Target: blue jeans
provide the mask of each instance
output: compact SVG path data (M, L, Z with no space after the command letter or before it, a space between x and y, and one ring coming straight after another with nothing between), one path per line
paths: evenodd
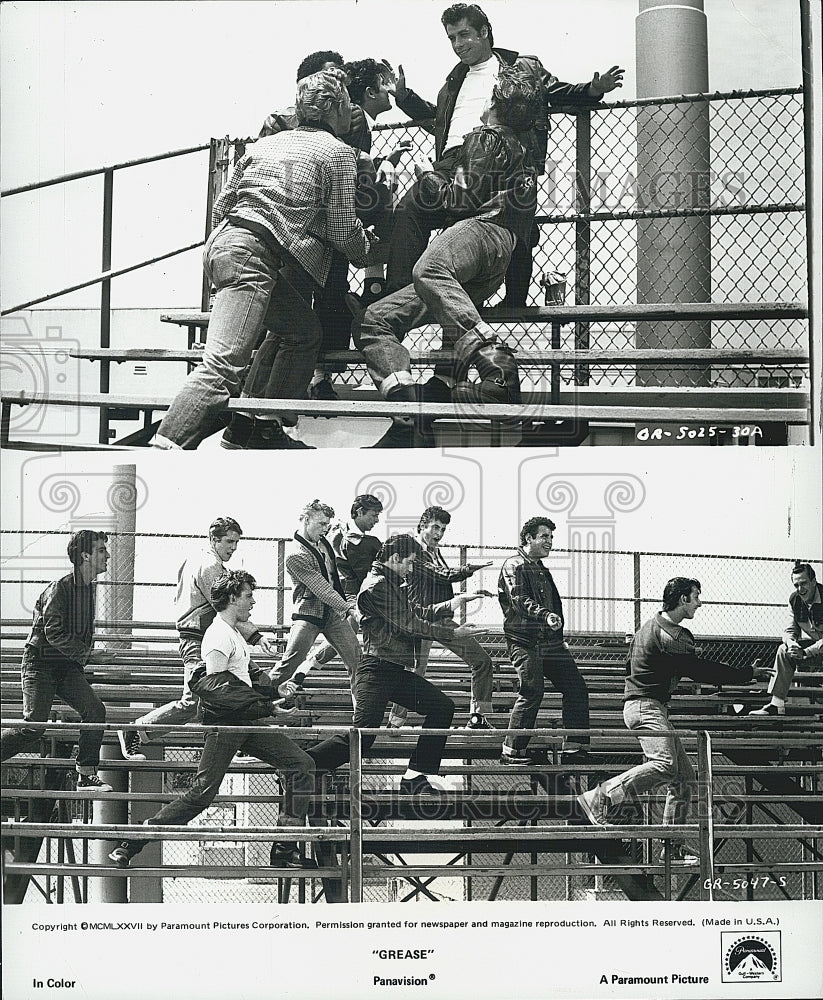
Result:
M670 724L666 706L655 699L638 698L625 701L623 710L624 720L628 728L637 734L646 761L603 783L601 788L611 802L618 805L627 799L633 802L642 794L662 785L668 785L662 823L667 824L680 824L685 822L690 801L696 785L695 772L680 740ZM642 735L648 731L655 735Z
M303 398L312 374L321 339L320 324L302 294L281 270L284 262L256 235L225 220L209 237L204 252L204 269L217 291L210 318L208 334L202 363L188 376L157 431L157 444L193 449L220 427L228 399L236 397L263 327L269 331L256 367L250 374L250 386L270 398Z
M358 728L376 728L381 725L388 702L393 701L424 716L423 731L430 728L447 729L451 724L455 707L453 701L432 683L399 665L373 656L365 656L361 664L355 682L356 706L352 725ZM425 774L437 774L439 769L447 737L424 734L419 738L409 762L409 768ZM310 748L309 753L314 760L317 770L333 770L350 759L349 736L341 734ZM362 735L362 748L365 753L377 738L373 735Z
M518 676L518 693L511 711L508 728L515 729L534 729L545 688L545 678L562 694L562 715L563 727L571 729L589 729L589 711L588 690L584 679L580 673L572 656L564 647L549 647L539 644L532 648L508 643L509 656ZM524 750L529 741L529 737L508 735L503 744L515 750ZM570 738L567 744L588 745L588 735L580 734Z
M147 821L147 825L184 825L209 806L218 792L223 779L236 752L241 749L285 774L285 804L281 813L279 826L301 825L305 818L314 788L314 767L312 759L278 728L263 726L255 733L207 732L196 777L191 787L177 799L165 805Z
M442 647L452 652L471 668L471 693L470 712L489 713L492 709L493 675L493 661L475 637L469 636L461 639L441 639L437 640ZM416 640L415 661L415 673L421 676L425 676L433 641L425 639ZM407 717L407 709L400 705L393 705L390 713L389 724L395 726L401 726Z
M362 351L371 376L384 396L394 386L412 383L409 352L400 342L411 329L433 322L439 323L443 328L442 347L448 350L465 333L480 322L478 308L502 284L516 239L508 229L475 219L456 222L436 237L414 266L412 283L370 305L354 335L356 346ZM451 374L451 365L436 368L444 374Z
M21 667L23 706L23 719L29 721L47 721L56 695L78 713L81 723L104 723L106 716L105 707L91 687L79 663L57 656L44 657L37 655L34 649L27 647L24 652ZM3 762L21 751L36 747L43 731L12 727L3 730L0 739L0 758ZM80 731L77 770L88 773L95 772L99 763L103 732L99 731Z
M181 637L179 644L180 655L183 663L184 676L181 696L179 700L156 708L134 722L134 728L144 725L185 723L195 719L197 712L197 700L187 684L197 667L203 662L201 656L201 640ZM150 742L153 734L148 734L144 742Z
M278 685L290 679L307 658L316 639L322 633L337 651L346 665L352 687L360 663L361 647L349 620L330 615L329 620L321 627L305 620L294 621L291 628L285 652L281 661L271 672L272 682Z

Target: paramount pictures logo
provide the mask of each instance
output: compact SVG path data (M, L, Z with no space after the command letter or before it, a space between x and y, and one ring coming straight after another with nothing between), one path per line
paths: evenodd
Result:
M782 982L782 974L780 930L755 934L743 934L731 932L721 932L721 944L723 960L722 979L723 983L758 982Z

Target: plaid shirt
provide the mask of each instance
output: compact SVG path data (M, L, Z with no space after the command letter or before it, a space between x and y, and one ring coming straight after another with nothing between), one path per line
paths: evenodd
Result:
M369 239L355 213L356 153L324 129L311 126L301 126L257 141L251 151L238 161L230 178L213 207L211 226L215 227L227 218L241 226L245 221L270 233L275 242L297 260L319 285L324 285L328 276L332 245L354 264L364 264L370 247Z

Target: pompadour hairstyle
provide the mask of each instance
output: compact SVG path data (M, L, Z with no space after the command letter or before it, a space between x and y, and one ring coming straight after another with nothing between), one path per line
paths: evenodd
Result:
M701 585L699 581L693 578L675 577L669 580L665 586L662 600L664 610L669 611L673 610L679 605L681 597L689 598L693 589L697 589L698 593L702 590Z
M358 510L374 510L379 512L383 512L383 505L379 498L370 494L365 494L356 496L352 504L350 513L352 518L356 518Z
M346 87L338 76L329 72L317 72L298 81L295 105L296 114L300 124L308 124L327 121L335 109L347 99Z
M230 532L236 532L239 536L243 534L242 529L238 522L233 518L229 516L215 518L209 527L209 536L211 539L218 540L224 537Z
M412 535L403 533L391 536L384 542L377 556L378 562L387 563L392 555L398 555L402 560L413 554L421 554L422 548L418 541Z
M469 25L479 33L485 26L488 32L489 45L494 46L492 26L485 12L477 4L456 3L445 10L441 16L441 22L444 28L448 25L453 25L464 18L468 21Z
M82 564L82 553L91 553L94 543L101 540L105 542L108 541L108 534L103 531L96 531L89 529L84 529L72 534L67 545L67 554L72 565L76 567Z
M527 536L536 537L537 532L540 527L545 525L553 532L556 528L555 523L547 517L543 516L536 516L527 520L522 527L519 536L521 545L525 544Z
M231 597L238 598L243 590L247 584L253 591L256 586L256 580L250 573L244 570L229 570L212 583L210 594L211 602L217 611L221 611L229 606Z
M440 506L428 506L422 513L419 520L417 530L419 531L424 525L433 521L437 521L446 525L450 524L451 518L450 513Z

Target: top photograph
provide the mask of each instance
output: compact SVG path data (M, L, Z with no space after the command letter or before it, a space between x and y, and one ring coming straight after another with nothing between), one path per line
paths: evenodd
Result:
M2 5L2 197L0 447L27 450L306 450L340 448L815 446L821 429L821 60L818 4L801 0L487 0L483 5L412 0L290 0L266 3L7 3Z

